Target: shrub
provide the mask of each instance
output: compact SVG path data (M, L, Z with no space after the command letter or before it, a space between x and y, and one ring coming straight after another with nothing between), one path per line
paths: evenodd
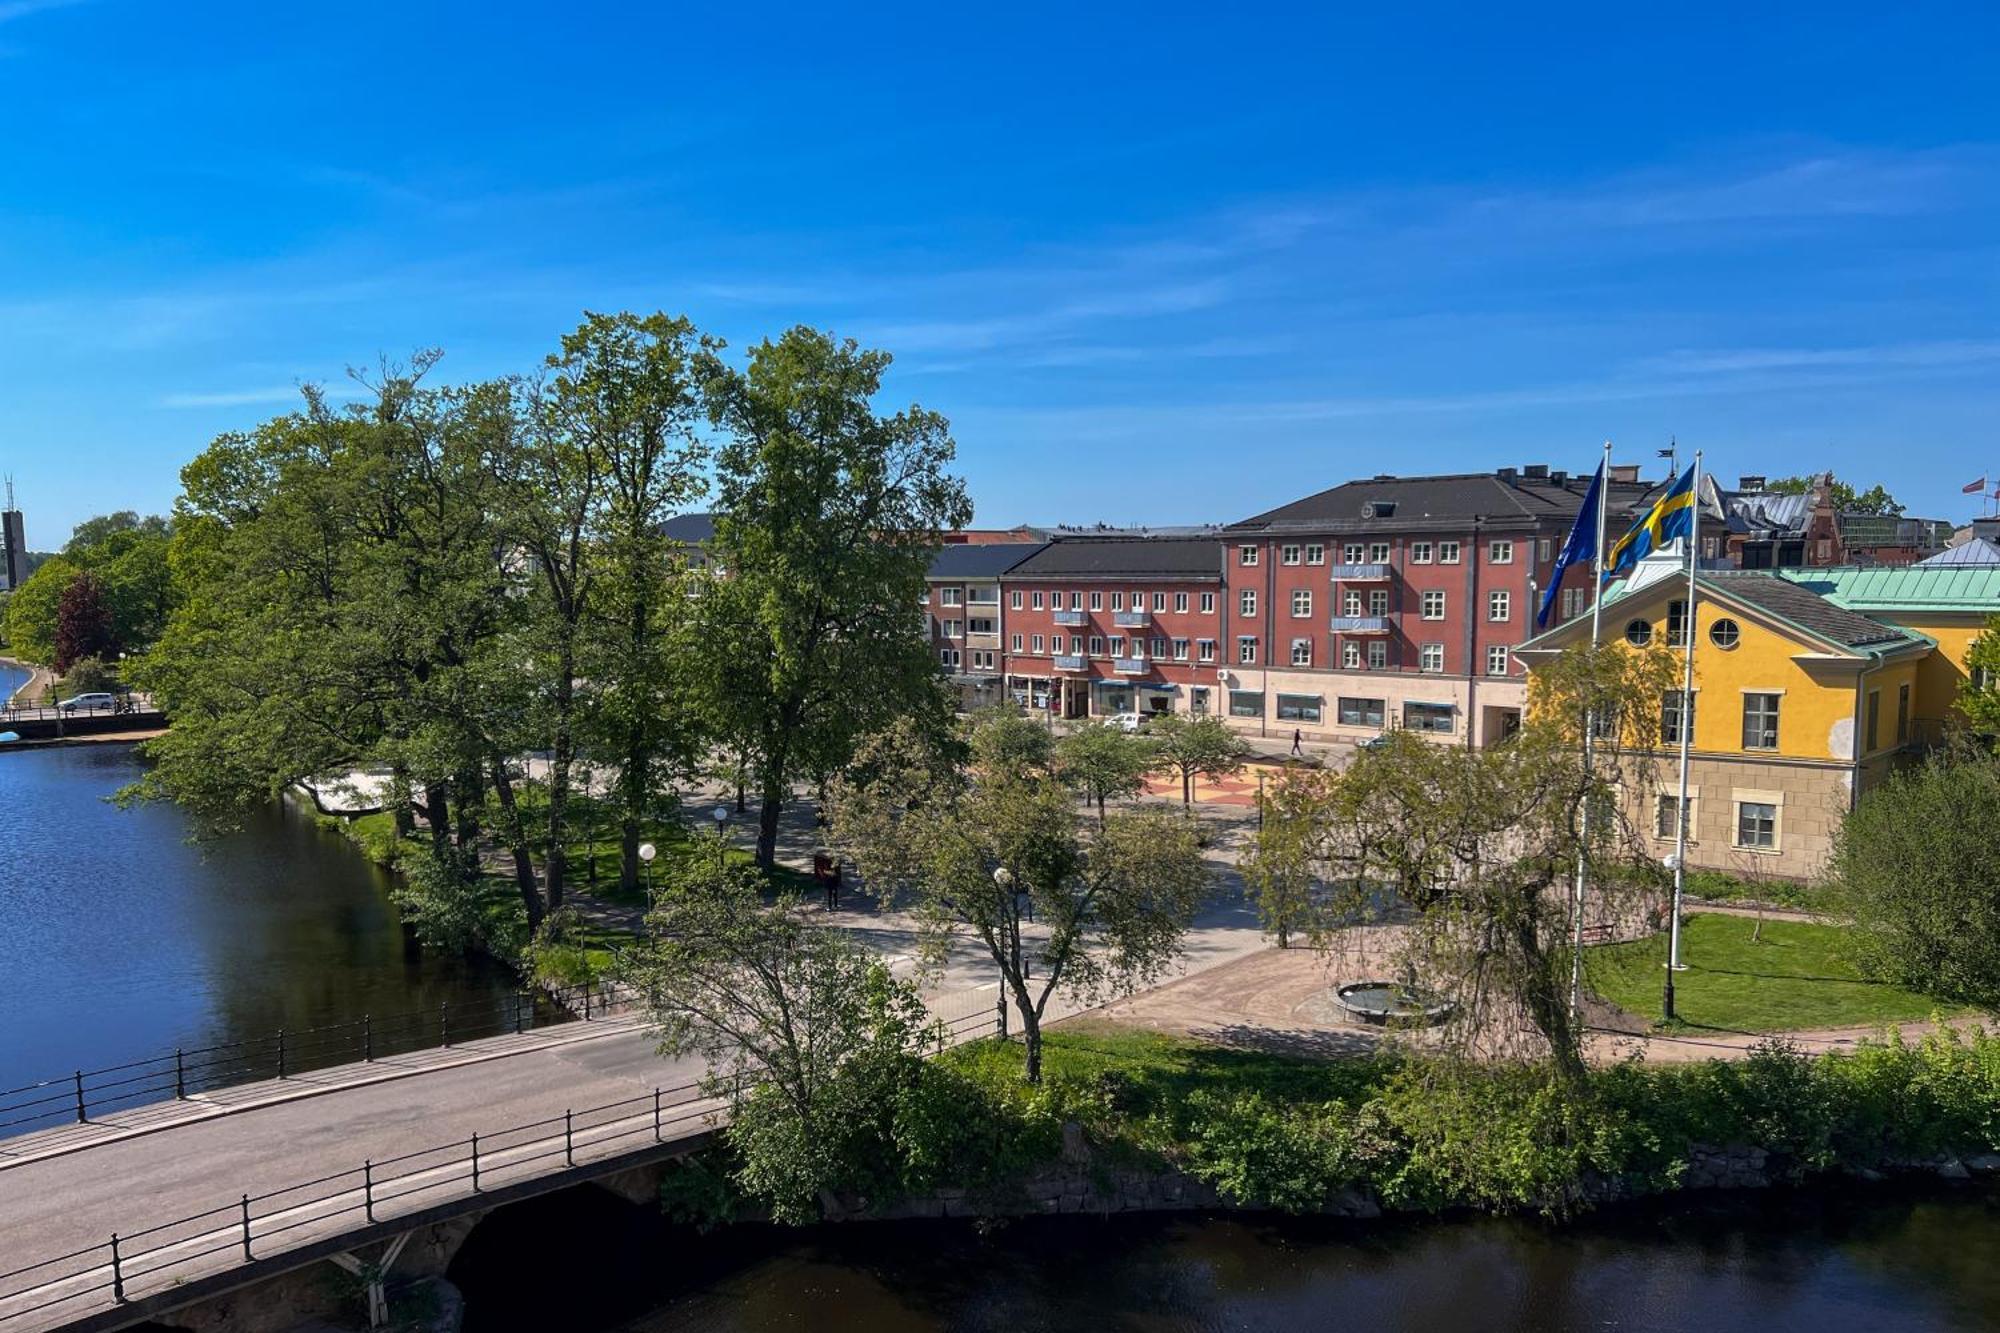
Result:
M1189 1172L1214 1186L1225 1199L1238 1204L1267 1206L1288 1212L1310 1212L1358 1180L1362 1164L1348 1106L1335 1102L1286 1106L1254 1091L1227 1096L1198 1092L1189 1102L1196 1119L1186 1149Z

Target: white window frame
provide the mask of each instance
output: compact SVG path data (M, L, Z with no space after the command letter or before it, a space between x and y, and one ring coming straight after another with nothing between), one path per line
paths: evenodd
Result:
M1511 670L1511 656L1509 648L1504 645L1489 645L1486 651L1486 675L1503 677L1509 675Z
M1426 590L1421 594L1420 605L1420 620L1432 622L1441 622L1447 618L1448 610L1447 596L1445 590Z
M1255 589L1246 588L1239 591L1239 614L1241 618L1255 618L1257 610L1257 594Z
M1342 650L1342 664L1344 670L1362 670L1362 659L1361 644L1357 641L1349 639L1343 641Z
M1507 539L1491 539L1489 543L1489 565L1511 565L1514 561L1514 542Z
M1419 671L1424 674L1442 674L1445 667L1445 645L1441 643L1426 643L1420 646Z
M1254 567L1258 565L1259 559L1259 548L1254 544L1241 544L1239 548L1239 564L1243 567Z
M1200 614L1211 615L1215 613L1215 593L1211 591L1203 591L1200 596Z
M1196 640L1197 660L1201 662L1214 662L1217 657L1217 641L1208 637Z
M1462 557L1462 546L1460 542L1454 541L1440 541L1437 546L1437 564L1459 564Z
M1248 635L1238 636L1239 655L1238 660L1238 665L1255 665L1258 659L1258 642L1256 636Z
M1408 551L1408 559L1411 564L1433 564L1433 544L1427 541L1411 542Z
M1310 667L1312 663L1312 640L1308 638L1294 638L1291 642L1291 657L1290 664L1295 667Z
M1186 613L1189 608L1189 595L1185 592L1176 592L1174 596L1174 612L1179 613Z
M1295 566L1300 564L1302 559L1302 547L1298 544L1283 544L1280 549L1281 564L1288 566Z
M1504 589L1489 590L1488 605L1488 623L1507 623L1511 617L1511 591Z
M1291 594L1291 614L1293 618L1309 619L1312 615L1312 592L1308 589L1294 589Z
M1325 548L1323 544L1313 543L1305 545L1305 563L1310 566L1319 566L1325 564Z

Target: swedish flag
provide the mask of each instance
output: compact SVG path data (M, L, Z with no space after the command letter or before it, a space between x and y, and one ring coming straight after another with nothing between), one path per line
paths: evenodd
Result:
M1672 541L1691 537L1694 517L1694 468L1690 467L1638 522L1621 538L1611 546L1603 561L1603 577L1607 580L1630 573L1642 557L1662 548Z

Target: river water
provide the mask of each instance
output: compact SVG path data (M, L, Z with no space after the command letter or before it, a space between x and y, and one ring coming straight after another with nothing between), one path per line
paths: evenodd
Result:
M188 821L170 805L118 809L104 799L144 772L136 747L128 744L95 743L0 754L0 1090L181 1047L198 1047L371 1014L435 1011L441 1002L477 1002L510 990L509 974L491 961L427 956L407 946L380 872L345 840L297 816L274 811L241 832L202 848L190 844ZM0 699L26 674L0 665Z

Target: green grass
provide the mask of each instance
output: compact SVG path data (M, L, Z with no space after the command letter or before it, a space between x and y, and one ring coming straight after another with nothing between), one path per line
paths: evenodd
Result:
M1686 919L1681 955L1688 968L1676 976L1676 1008L1685 1026L1740 1032L1775 1032L1924 1020L1946 1006L1923 994L1864 979L1842 952L1843 927L1788 921L1764 921L1759 941L1752 942L1758 923L1752 918L1701 913ZM1585 957L1590 985L1599 995L1634 1014L1656 1018L1660 1012L1667 943L1665 933L1641 941L1591 948Z
M1044 1080L1053 1086L1087 1084L1115 1075L1141 1105L1156 1107L1178 1103L1197 1090L1215 1093L1260 1092L1285 1100L1349 1100L1377 1084L1383 1065L1367 1059L1317 1060L1143 1032L1073 1026L1045 1031L1043 1047ZM1025 1090L1022 1047L1016 1042L981 1041L952 1049L940 1058L987 1087Z
M1807 911L1818 911L1828 906L1825 892L1810 885L1787 880L1748 880L1717 871L1690 869L1685 887L1690 896L1711 901L1759 903Z

